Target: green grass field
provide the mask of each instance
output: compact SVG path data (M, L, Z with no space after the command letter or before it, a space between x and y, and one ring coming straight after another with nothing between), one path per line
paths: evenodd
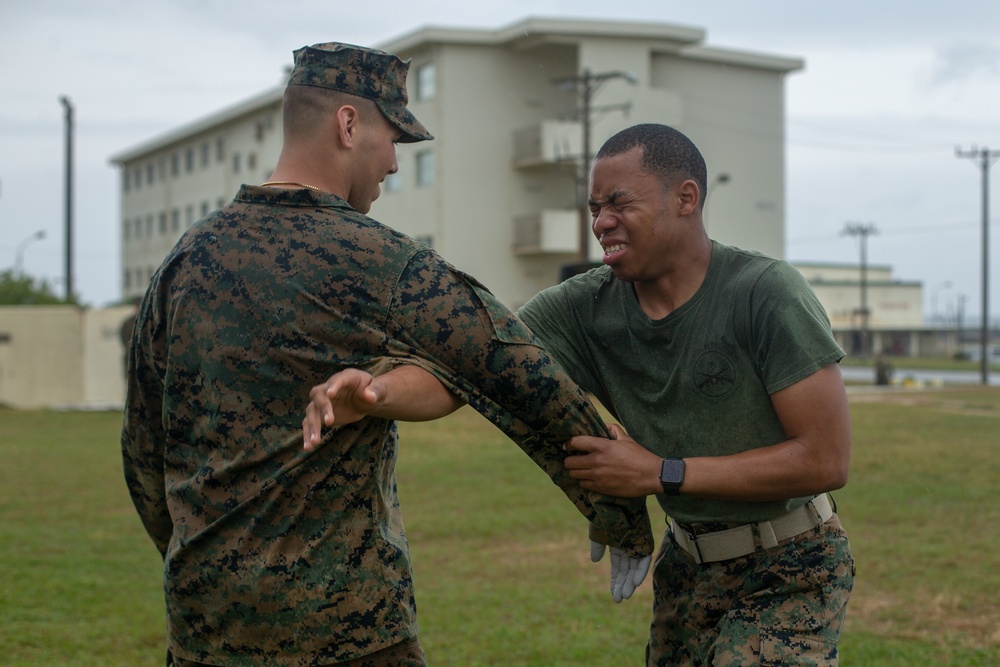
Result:
M608 563L590 564L584 521L519 450L468 408L435 423L402 425L402 451L398 471L401 500L413 554L422 639L431 665L463 667L483 665L610 666L641 665L652 596L648 579L631 600L616 606L607 590ZM836 496L843 522L851 534L859 572L841 645L843 666L1000 665L1000 508L996 496L1000 473L1000 391L973 388L965 390L852 394L854 441L851 480ZM142 530L123 485L117 441L120 416L110 413L2 412L0 418L0 662L6 666L156 666L163 662L164 628L158 556ZM663 513L651 502L651 512L658 532Z

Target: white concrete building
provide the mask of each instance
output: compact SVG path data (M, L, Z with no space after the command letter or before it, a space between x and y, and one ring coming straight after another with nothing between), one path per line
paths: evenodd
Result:
M925 328L923 309L923 284L917 281L903 281L893 278L891 266L869 264L865 269L863 282L861 266L849 264L812 263L794 263L795 268L808 280L827 312L835 335L845 351L852 356L870 355L881 351L900 356L940 355L956 344L953 333ZM868 341L866 346L863 339L862 300L868 313L867 323Z
M398 147L399 173L386 180L371 216L436 248L446 259L480 279L505 303L516 308L541 289L558 282L562 266L580 260L580 189L584 125L589 128L590 155L615 131L643 121L672 125L691 137L706 156L710 181L706 210L708 233L721 241L781 257L784 253L784 76L803 67L799 59L706 46L704 30L677 25L531 18L493 31L424 27L378 47L412 60L408 82L411 109L436 137L435 141ZM270 175L281 145L281 85L255 98L112 157L122 170L123 299L143 294L150 275L185 228L232 197L241 183L261 183ZM599 245L589 240L587 259L599 260ZM581 82L592 81L588 103L582 104Z

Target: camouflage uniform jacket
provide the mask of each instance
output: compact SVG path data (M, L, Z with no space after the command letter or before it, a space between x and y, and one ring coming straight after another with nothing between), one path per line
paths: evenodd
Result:
M397 430L393 421L367 418L329 433L312 454L302 450L301 423L310 388L349 366L380 372L395 363L415 363L429 370L517 442L584 514L632 556L652 552L652 535L643 501L618 501L586 493L564 473L562 443L573 434L603 433L603 423L584 394L539 346L530 331L477 282L448 265L433 251L359 213L335 195L244 186L233 202L186 232L155 274L141 306L129 358L128 392L122 434L124 474L137 511L164 559L164 581L171 652L189 660L235 664L311 665L337 662L368 654L413 636L417 631L409 554L396 493Z

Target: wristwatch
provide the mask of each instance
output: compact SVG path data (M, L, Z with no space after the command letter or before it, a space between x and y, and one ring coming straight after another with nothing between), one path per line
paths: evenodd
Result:
M678 495L680 488L684 481L685 471L685 463L683 459L669 457L664 459L661 468L660 479L665 495Z

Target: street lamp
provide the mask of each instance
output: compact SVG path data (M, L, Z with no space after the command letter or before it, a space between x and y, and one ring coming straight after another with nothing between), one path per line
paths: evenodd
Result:
M16 250L15 269L15 274L20 277L23 273L23 258L24 252L27 246L34 242L45 238L46 234L45 230L39 230L19 243Z
M708 196L714 189L717 184L725 184L729 182L731 177L729 173L724 172L716 175L711 182L707 185L707 191L705 197L707 201Z
M950 289L952 285L951 281L945 281L933 287L931 294L931 315L934 321L939 323L942 319L938 313L938 304L937 299L938 291L942 289Z

